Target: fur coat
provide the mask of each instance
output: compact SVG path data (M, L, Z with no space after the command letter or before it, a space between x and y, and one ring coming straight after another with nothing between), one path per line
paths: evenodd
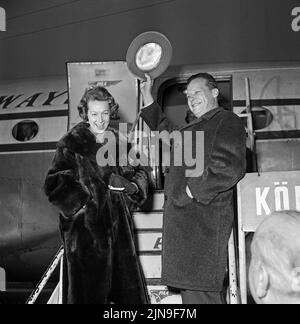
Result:
M79 304L98 304L115 303L142 304L148 302L145 282L135 247L133 223L130 212L135 205L143 204L147 196L148 178L147 170L140 168L128 166L115 166L99 167L96 160L97 151L103 144L97 143L94 135L90 132L88 123L81 122L72 129L58 142L56 154L52 163L52 167L47 175L45 183L45 192L50 202L57 206L60 211L60 228L65 250L64 303ZM140 192L132 196L107 189L111 173L123 176L138 186ZM118 142L119 135L114 130Z

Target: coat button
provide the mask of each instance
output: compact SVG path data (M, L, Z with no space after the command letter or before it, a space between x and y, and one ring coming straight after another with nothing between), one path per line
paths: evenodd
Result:
M165 173L169 173L170 172L170 168L168 167L165 168Z

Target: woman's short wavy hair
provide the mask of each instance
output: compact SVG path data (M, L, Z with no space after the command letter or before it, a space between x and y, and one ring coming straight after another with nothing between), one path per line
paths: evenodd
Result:
M86 89L83 96L80 101L80 102L77 108L80 116L83 120L87 122L88 120L88 103L91 101L107 101L109 104L110 114L110 118L113 119L118 119L118 114L119 106L112 95L111 95L107 89L101 86L91 86Z

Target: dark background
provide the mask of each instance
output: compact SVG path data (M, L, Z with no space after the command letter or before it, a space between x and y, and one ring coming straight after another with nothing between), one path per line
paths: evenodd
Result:
M6 10L7 18L7 32L0 32L0 80L53 75L65 75L65 61L104 61L125 60L127 50L132 40L140 33L151 30L162 32L170 39L174 49L172 65L188 64L223 63L300 61L300 32L292 31L292 9L300 6L299 0L120 0L0 0L0 6Z

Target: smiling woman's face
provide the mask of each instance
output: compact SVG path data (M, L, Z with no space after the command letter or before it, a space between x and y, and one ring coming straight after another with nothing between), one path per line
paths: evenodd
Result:
M110 114L109 103L106 101L89 101L87 105L88 107L88 119L92 131L97 134L104 133L108 127L110 122Z

